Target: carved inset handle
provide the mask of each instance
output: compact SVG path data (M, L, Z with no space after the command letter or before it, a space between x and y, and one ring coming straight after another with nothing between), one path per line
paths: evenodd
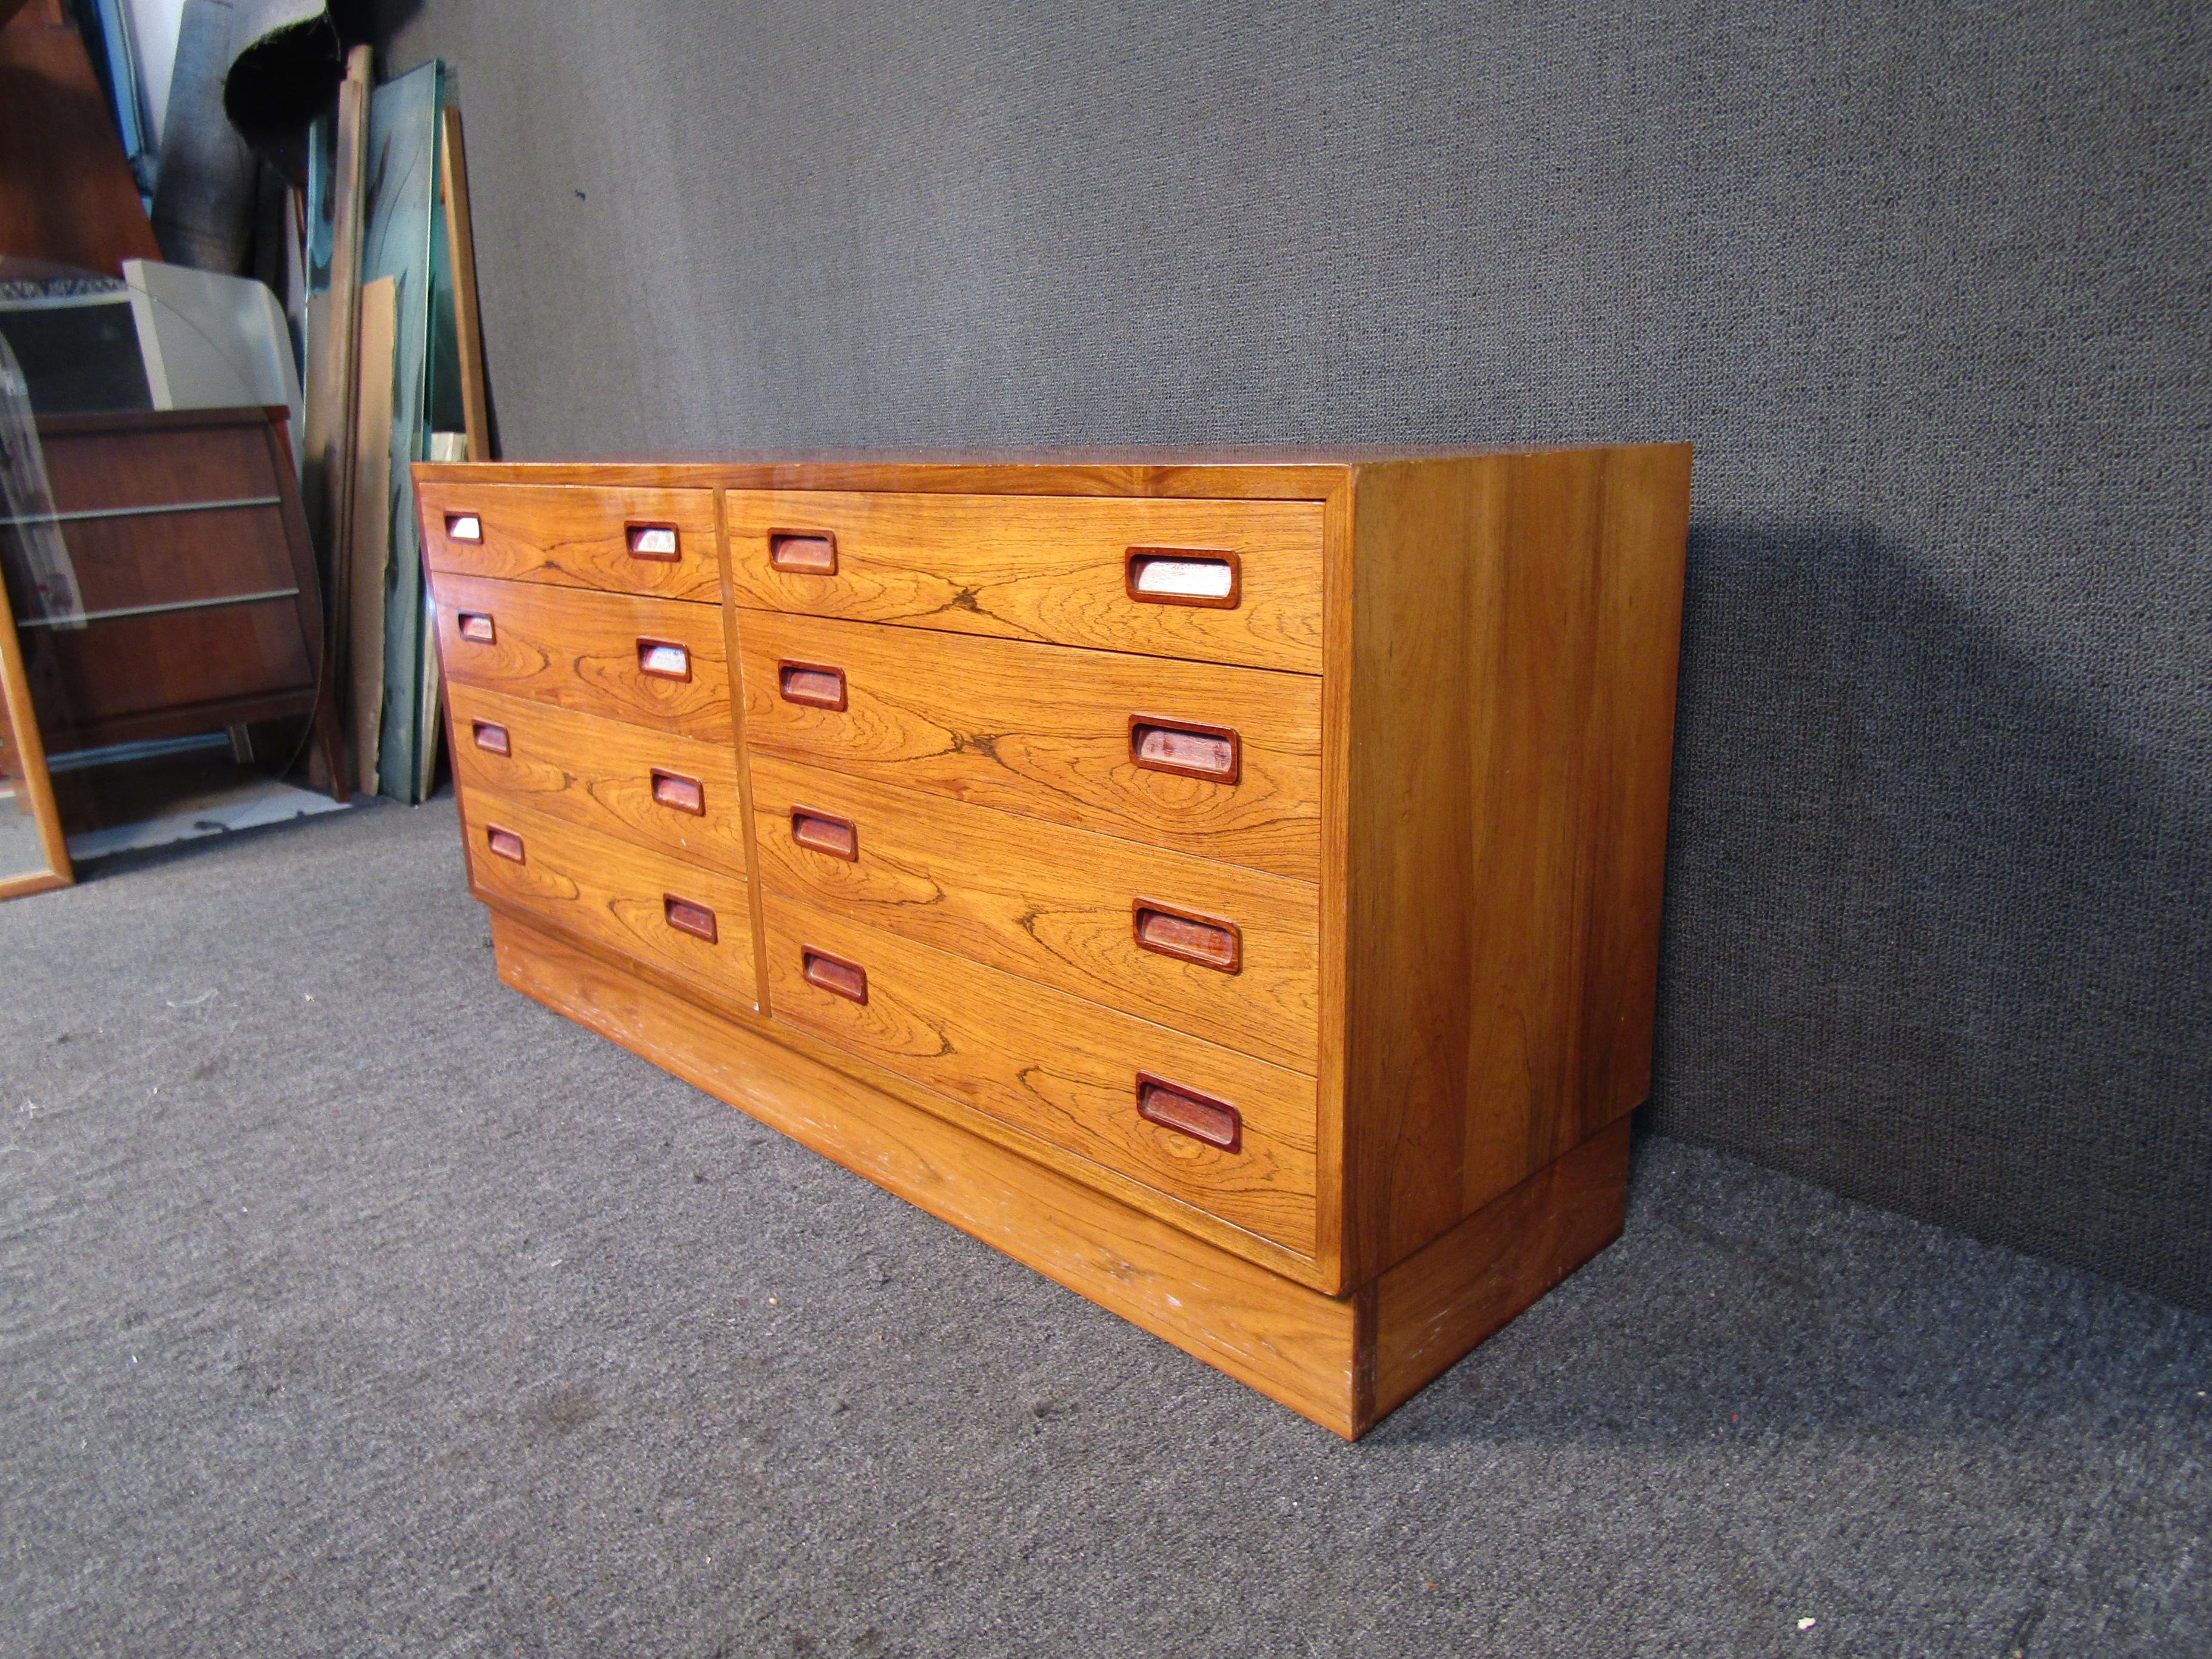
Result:
M1241 1116L1232 1105L1140 1072L1136 1081L1137 1109L1140 1116L1159 1126L1191 1137L1226 1152L1236 1152L1241 1149Z
M495 642L495 624L490 613L462 611L456 614L456 626L459 637L466 641L490 644Z
M780 695L787 702L842 712L847 708L847 684L843 672L836 667L781 660L778 665Z
M664 894L664 915L668 926L676 930L697 938L709 944L718 944L718 930L715 913L710 908L668 894Z
M474 513L452 513L445 515L445 535L449 541L481 544L483 538L480 516Z
M802 974L809 983L829 993L865 1006L869 1000L866 970L856 964L805 946L802 948Z
M486 841L489 851L495 855L519 863L526 862L523 839L513 831L489 824L486 828Z
M791 831L793 841L801 847L848 861L858 861L857 826L850 821L794 805L791 814Z
M1241 770L1241 744L1237 732L1231 728L1133 715L1129 722L1130 759L1140 768L1233 785L1238 781Z
M770 531L769 539L769 558L772 568L782 572L820 575L836 574L839 565L835 534L824 532Z
M504 726L485 720L475 720L471 723L474 744L479 749L501 757L511 756L510 733Z
M1133 941L1141 948L1234 975L1241 970L1241 932L1236 923L1139 898L1133 902Z
M691 659L688 647L679 643L640 637L636 641L638 665L641 672L647 676L687 683L691 678Z
M674 526L652 524L631 524L626 526L626 543L629 555L637 559L659 562L675 562L679 558L678 532Z
M702 817L705 811L703 786L700 779L655 768L650 770L653 798L657 804L672 810Z
M1127 596L1137 602L1226 609L1237 607L1241 599L1241 563L1237 554L1226 550L1133 548L1127 550L1125 581Z

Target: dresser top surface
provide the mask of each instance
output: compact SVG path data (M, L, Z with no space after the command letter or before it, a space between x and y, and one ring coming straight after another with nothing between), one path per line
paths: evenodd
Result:
M812 489L1146 495L1215 495L1264 499L1327 500L1342 491L1361 468L1412 462L1468 464L1497 457L1558 453L1571 449L1689 447L1636 445L1506 447L1454 452L1395 450L1180 450L821 453L698 453L562 460L416 464L415 477L422 484L513 483L650 488Z

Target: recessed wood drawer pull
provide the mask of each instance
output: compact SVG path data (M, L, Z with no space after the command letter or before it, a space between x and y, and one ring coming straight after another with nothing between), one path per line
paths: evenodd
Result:
M676 642L641 638L636 641L639 670L644 675L688 683L691 678L690 655L687 647Z
M630 524L626 530L628 550L632 557L660 562L674 562L679 558L678 533L675 526L661 525Z
M1241 932L1235 923L1139 899L1133 902L1133 939L1140 948L1232 975L1241 970Z
M511 756L510 735L506 728L495 723L476 720L472 724L472 736L476 746L487 752L503 757Z
M711 908L677 896L664 894L664 913L668 926L676 930L693 936L710 944L718 943L718 929L715 914Z
M770 564L776 570L790 573L823 575L835 574L839 568L835 535L830 532L770 531L769 540Z
M523 839L514 832L494 826L486 826L486 839L489 850L497 856L519 863L526 861Z
M1241 1149L1241 1117L1233 1106L1140 1072L1137 1077L1137 1106L1139 1115L1150 1121L1232 1153Z
M456 625L459 636L465 641L481 643L492 643L495 641L495 626L493 617L488 613L463 611L457 613Z
M790 814L793 840L803 848L849 861L858 861L857 828L853 822L795 806Z
M449 541L473 544L481 544L483 539L480 515L471 513L454 513L445 514L445 533Z
M1232 785L1238 781L1241 769L1240 739L1234 729L1132 715L1128 725L1131 761L1141 768Z
M866 971L858 965L805 946L802 950L803 975L809 983L831 994L865 1006L869 1001Z
M650 771L653 797L657 804L672 810L696 816L704 815L703 784L698 779L655 768Z
M817 665L785 661L779 663L779 689L782 700L797 704L841 712L847 708L847 689L845 677L841 669Z
M1227 551L1132 547L1127 553L1126 586L1128 598L1139 602L1227 609L1237 607L1241 598L1241 568L1238 555Z

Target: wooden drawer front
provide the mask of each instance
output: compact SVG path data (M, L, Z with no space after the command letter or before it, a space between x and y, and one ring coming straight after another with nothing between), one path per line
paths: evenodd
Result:
M925 943L1308 1073L1316 1068L1318 951L1317 889L1302 882L898 789L763 754L754 757L751 783L763 885Z
M480 898L517 905L593 943L638 960L732 1006L756 1008L755 968L748 885L736 874L714 871L552 818L492 793L465 789L460 801L472 889ZM521 854L520 859L504 855L495 847Z
M1315 1237L1316 1087L1313 1079L994 970L766 891L769 1002L775 1016L953 1098L1303 1255L1312 1255ZM1228 1151L1147 1120L1136 1109L1141 1073L1233 1107L1241 1118L1237 1151ZM823 987L843 970L823 958L865 974L865 1002Z
M1313 678L748 611L739 612L747 738L759 750L874 780L1316 882L1319 875L1320 679ZM1133 720L1170 722L1232 732L1237 768L1234 783L1141 767L1133 760ZM786 678L794 664L808 682Z
M721 599L714 498L712 490L522 485L428 483L419 494L424 558L434 570L712 603Z
M1322 513L1319 503L873 493L732 491L726 496L733 593L740 604L760 608L1314 673L1322 670Z
M748 868L735 746L653 731L455 683L449 687L452 757L456 778L464 789L496 794L568 822L642 842L684 858L742 873Z
M718 743L733 742L728 676L720 608L437 573L434 580L443 671L451 679ZM679 665L688 679L647 672L647 653L658 649L672 667ZM489 641L470 635L489 628Z

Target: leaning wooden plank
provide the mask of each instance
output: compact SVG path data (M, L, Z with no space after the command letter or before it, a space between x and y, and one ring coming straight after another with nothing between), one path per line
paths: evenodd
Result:
M312 528L327 563L332 601L322 679L325 696L338 701L349 682L353 477L356 442L362 244L368 170L366 148L371 56L368 47L355 48L340 88L332 172L332 235L329 287L321 311L325 322L319 343L314 341L311 306L311 353L303 487Z
M398 285L392 278L384 277L362 285L358 365L360 386L357 402L349 599L353 643L349 708L360 787L369 794L378 792L380 737L384 702L384 635L392 520L390 441L392 416Z
M489 460L489 416L472 234L472 220L459 109L449 106L442 110L441 175L458 340L459 377L470 462Z

